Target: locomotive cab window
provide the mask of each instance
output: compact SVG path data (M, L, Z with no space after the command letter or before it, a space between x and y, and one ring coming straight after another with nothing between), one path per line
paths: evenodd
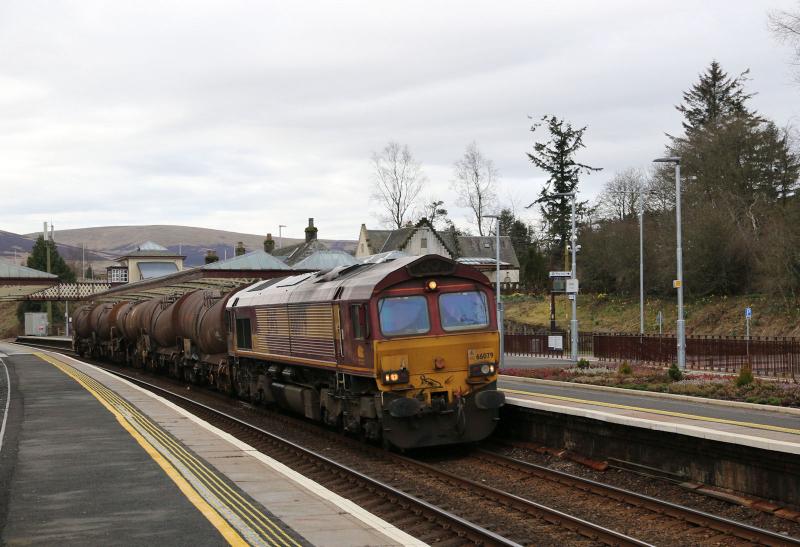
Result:
M250 323L250 318L236 318L236 333L237 347L241 349L252 349L252 337Z
M409 296L405 297L391 297L381 299L378 304L381 332L387 336L396 336L427 333L430 329L430 323L427 302L425 296Z
M444 293L439 296L439 304L442 328L447 331L483 328L489 326L489 318L486 295L482 292L476 291Z
M364 340L369 337L366 308L365 304L355 304L350 306L350 314L353 336L354 339Z

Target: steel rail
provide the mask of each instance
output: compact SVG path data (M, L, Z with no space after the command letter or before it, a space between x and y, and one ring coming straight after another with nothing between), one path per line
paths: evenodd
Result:
M502 490L468 479L443 470L435 466L404 456L393 454L391 456L409 465L424 469L426 472L442 478L448 482L458 484L472 490L476 490L504 505L510 506L520 511L560 526L586 537L603 543L607 545L650 546L651 544L580 518Z
M706 528L762 545L773 546L800 545L800 539L787 536L691 508L628 490L507 456L486 449L479 449L478 452L495 463L531 474L540 478L634 505Z
M334 469L338 474L347 476L383 493L385 499L393 498L404 504L415 508L423 519L432 516L443 524L443 530L478 544L519 547L519 544L396 488L372 478L360 472L277 435L209 406L137 378L104 367L103 370L150 391L172 400L177 400L180 404L199 409L206 414L245 430L281 447L295 452L304 458L312 460Z
M748 541L770 546L787 545L800 545L800 540L690 508L613 486L513 458L480 448L478 452L500 464L551 481L637 506ZM386 453L390 457L396 458L409 465L421 467L450 481L465 485L474 490L479 490L501 503L512 506L522 511L535 514L547 521L609 545L650 545L642 541L504 491L449 473L429 464L396 454ZM149 389L161 392L234 422L240 426L277 439L293 449L311 454L315 453L296 444L225 413L166 389L114 370L101 367L106 371ZM317 458L328 464L340 467L372 484L381 485L411 499L411 503L429 507L434 511L439 511L488 533L508 543L507 539L415 497L373 479L316 453ZM26 341L17 344L35 346ZM54 350L66 353L75 353L69 350ZM53 351L53 346L40 346Z

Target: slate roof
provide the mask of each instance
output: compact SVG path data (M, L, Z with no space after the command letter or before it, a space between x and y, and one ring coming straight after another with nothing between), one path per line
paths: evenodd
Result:
M493 263L496 258L496 237L492 236L459 236L458 241L461 252L460 258L487 258L492 260ZM515 268L519 268L519 262L511 242L510 236L500 236L500 261L510 264Z
M322 251L318 251L298 262L294 264L295 269L312 270L329 270L341 266L347 266L360 263L351 255L343 251L326 250Z
M416 225L393 230L367 230L367 237L370 243L370 247L372 254L378 254L398 250L403 251L407 243L413 236L416 231L423 227L429 228L434 235L450 252L453 258L459 256L459 249L458 242L449 231L437 231L429 221L423 218ZM373 236L378 241L383 240L383 243L379 248L373 243Z
M56 279L57 275L41 271L24 266L20 266L10 263L4 261L0 261L0 279L4 278L13 279Z
M290 269L287 265L277 258L263 251L255 251L231 258L227 260L214 262L200 267L205 270L286 270Z
M369 249L371 253L376 254L380 252L389 237L392 233L392 230L366 230L366 237Z
M328 246L317 239L314 239L309 242L305 242L298 244L273 250L273 255L280 260L283 260L288 266L293 266L304 259L319 251L329 251Z

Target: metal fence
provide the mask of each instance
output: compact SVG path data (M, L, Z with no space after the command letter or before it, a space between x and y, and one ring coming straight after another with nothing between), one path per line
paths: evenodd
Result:
M779 337L751 337L749 341L744 337L687 336L686 365L688 369L736 373L749 362L754 373L761 376L777 376L800 377L800 339ZM639 362L668 365L677 361L676 339L674 335L655 335L621 334L581 332L579 336L579 356L593 356L601 360ZM538 331L516 325L508 325L504 339L506 353L520 355L565 358L570 357L570 338L567 332Z

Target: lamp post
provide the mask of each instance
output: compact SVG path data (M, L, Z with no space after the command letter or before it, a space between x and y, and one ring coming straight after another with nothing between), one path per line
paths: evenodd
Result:
M576 268L577 238L576 231L576 204L575 200L576 196L575 192L557 193L551 195L555 197L569 197L571 201L571 234L570 238L571 246L571 275L570 279L574 285L577 281ZM578 358L578 331L577 308L577 289L570 294L571 304L570 338L571 338L570 350L571 359L577 362Z
M665 157L652 160L656 163L672 163L675 167L676 216L676 246L677 268L677 278L673 283L673 287L677 289L678 311L677 326L677 354L678 366L680 370L685 370L685 353L686 349L685 338L685 325L683 305L683 275L682 252L681 209L681 200L680 157Z
M278 248L282 248L282 228L287 227L286 225L279 225L279 237Z
M644 258L643 235L644 196L642 192L640 195L639 212L639 231L640 241L639 240L640 261L640 335L643 335L645 331L644 322Z
M482 218L496 219L496 301L497 319L499 335L499 350L500 355L498 361L498 367L502 367L504 358L504 328L503 307L501 299L500 274L500 215L482 215Z

